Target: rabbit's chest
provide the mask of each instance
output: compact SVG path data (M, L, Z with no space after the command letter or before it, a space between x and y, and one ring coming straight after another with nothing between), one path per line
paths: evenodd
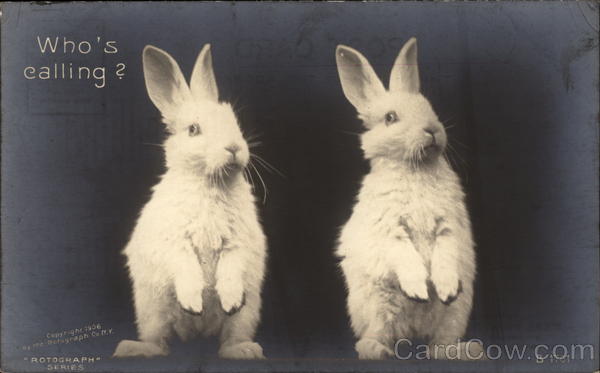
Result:
M443 206L447 202L438 196L430 196L422 195L411 200L407 200L402 204L398 204L395 209L395 213L397 220L397 224L407 228L412 235L431 235L434 231L437 220L445 215L445 210Z
M410 240L418 251L425 257L429 257L436 238L436 234L440 224L448 214L453 202L452 196L446 191L433 187L421 187L420 188L408 187L395 189L377 203L381 208L381 223L388 232L394 232L395 238Z
M429 257L436 238L436 233L437 227L442 220L446 213L443 207L444 201L436 198L417 200L412 201L396 211L394 222L405 236L404 239L410 239L417 250L425 257Z
M235 217L231 214L230 209L219 204L213 204L209 205L203 204L203 208L191 209L186 212L187 219L181 226L181 232L186 246L193 250L196 254L204 275L207 286L214 286L216 269L223 250L230 241L234 238L235 232L233 228Z
M199 255L205 255L206 252L217 252L221 251L223 247L231 238L234 233L233 227L235 219L226 207L218 204L199 204L195 210L192 204L184 214L185 218L181 223L180 232L187 244L191 246Z

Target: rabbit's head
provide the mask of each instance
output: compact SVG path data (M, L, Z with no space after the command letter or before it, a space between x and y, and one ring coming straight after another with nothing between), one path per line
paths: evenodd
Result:
M417 58L417 46L415 38L411 38L402 48L392 69L388 91L384 86L365 57L357 51L347 46L339 45L336 50L336 61L344 94L357 110L367 130L362 136L362 148L367 159L384 159L414 166L434 162L445 149L447 142L445 130L427 99L421 94Z
M144 76L149 97L159 110L168 129L169 135L164 145L167 166L170 171L201 175L213 180L224 180L237 175L247 166L250 155L248 146L243 136L232 108L228 103L219 102L217 86L212 66L210 45L206 44L201 50L194 66L189 87L176 61L165 51L149 45L144 48L143 55Z

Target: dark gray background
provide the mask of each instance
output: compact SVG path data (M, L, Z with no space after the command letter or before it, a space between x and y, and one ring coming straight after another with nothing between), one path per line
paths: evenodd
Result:
M495 370L512 363L512 369L591 371L598 360L564 363L490 362L483 366L426 362L356 363L354 349L345 308L345 289L332 252L338 230L348 217L362 177L368 170L353 132L362 130L354 110L342 94L334 61L334 47L341 42L362 51L385 83L400 47L411 36L418 37L422 89L447 127L455 152L450 154L465 186L476 239L479 270L473 315L467 337L481 339L487 344L598 344L598 14L597 3L526 3L216 4L150 3L61 4L47 6L2 4L2 365L8 371L45 369L24 361L25 357L95 355L108 358L119 340L136 338L129 282L119 254L154 183L163 170L161 149L155 146L163 137L159 114L146 95L141 66L141 49L149 43L171 52L188 78L202 44L211 42L215 69L222 99L236 103L243 129L261 134L262 147L256 151L286 175L285 179L263 171L269 192L266 203L259 206L269 243L268 273L264 290L264 309L257 335L270 362L245 364L216 361L217 340L175 344L171 358L152 360L101 361L86 370L128 370L317 369L344 370L455 369ZM90 66L127 64L125 79L107 78L107 87L96 89L91 81L25 80L22 68L58 63ZM117 41L118 54L63 55L41 56L35 39L37 35L94 41L97 37ZM114 330L114 335L74 344L23 351L18 348L44 339L45 333L80 327L96 321Z

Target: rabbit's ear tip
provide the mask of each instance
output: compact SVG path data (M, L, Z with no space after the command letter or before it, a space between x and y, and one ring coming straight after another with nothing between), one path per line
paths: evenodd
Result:
M152 45L146 45L143 50L143 54L146 55L157 54L155 53L162 54L167 54L166 52L159 48Z
M339 44L336 48L336 55L340 57L345 57L346 55L346 53L353 53L354 51L352 48L342 44Z

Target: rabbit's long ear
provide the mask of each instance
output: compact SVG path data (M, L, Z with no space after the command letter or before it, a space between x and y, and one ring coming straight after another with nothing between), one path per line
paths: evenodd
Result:
M208 100L218 102L218 90L212 64L211 44L205 44L198 56L192 74L190 84L192 95L198 100Z
M359 52L349 47L343 45L339 45L336 49L336 61L339 75L343 91L348 100L352 103L359 112L365 110L372 101L385 92L385 88L371 66L366 58Z
M390 79L390 91L395 92L401 91L415 94L420 92L420 85L419 72L417 58L417 40L413 37L402 47L392 69Z
M154 104L161 112L163 116L167 116L180 106L180 104L191 97L189 88L177 63L168 53L151 45L147 45L143 51L143 66L145 82L149 96Z

